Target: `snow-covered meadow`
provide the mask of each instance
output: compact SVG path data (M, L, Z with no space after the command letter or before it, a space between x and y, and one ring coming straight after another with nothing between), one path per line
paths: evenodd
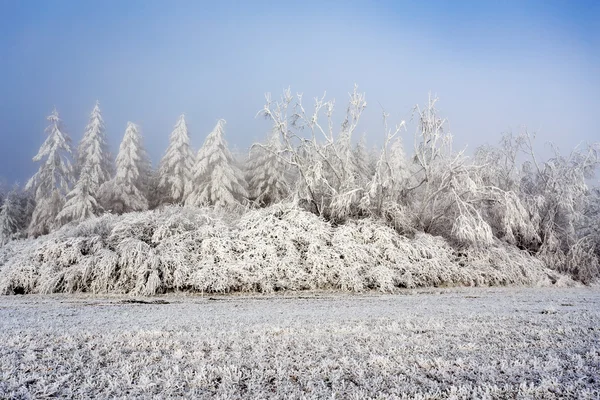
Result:
M204 296L185 294L146 298L135 304L132 297L69 295L2 296L0 302L0 398L34 398L57 397L80 398L368 398L498 398L579 398L598 399L600 392L600 291L597 287L574 288L476 288L408 290L395 295L310 292L257 295Z

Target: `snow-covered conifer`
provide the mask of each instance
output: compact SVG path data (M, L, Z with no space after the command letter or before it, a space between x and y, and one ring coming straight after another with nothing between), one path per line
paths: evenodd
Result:
M67 195L67 200L61 211L57 217L57 222L62 225L72 221L82 221L95 215L97 215L100 208L93 192L94 180L87 171L88 170L87 163L83 169L79 179L71 192Z
M4 178L0 177L0 206L4 203L5 199L7 196L9 192L8 188L7 187L6 182Z
M70 137L65 133L57 111L55 109L48 118L50 124L46 131L49 135L32 161L41 162L39 170L28 182L26 189L32 191L36 203L29 229L30 236L38 236L47 233L55 227L55 218L61 210L64 202L64 197L69 190L73 179L73 172L70 159L72 153Z
M158 189L166 197L160 202L177 203L184 203L188 194L192 179L192 170L194 166L194 156L191 150L188 129L183 113L179 118L170 137L169 145L160 163Z
M223 137L225 120L219 120L214 129L207 137L203 145L198 152L193 172L193 189L186 200L186 204L191 206L212 205L219 207L230 207L241 203L247 196L243 174L235 164L232 156Z
M143 147L141 135L138 128L135 124L128 122L127 128L120 146L116 161L116 176L103 184L100 189L100 195L101 203L105 209L120 213L143 210L148 209L148 204L145 193L148 184L149 164L147 155Z
M82 221L98 213L100 208L97 201L99 189L102 184L110 179L112 167L105 134L104 124L98 102L96 102L77 153L77 171L79 177L75 186L67 196L68 200L57 217L57 222L61 225L73 221Z
M20 197L16 185L6 196L2 205L0 208L0 247L9 241L22 229L25 222L25 211Z
M85 172L88 176L85 180L89 180L89 189L92 196L94 196L100 186L111 178L113 167L105 133L105 128L104 123L99 105L97 101L91 114L82 139L79 145L77 152L76 169L78 177Z
M287 178L288 164L283 158L284 154L278 131L274 131L266 145L255 145L251 148L247 166L247 180L249 188L249 194L250 198L260 205L267 205L275 203L281 200L287 196L289 192L289 186Z

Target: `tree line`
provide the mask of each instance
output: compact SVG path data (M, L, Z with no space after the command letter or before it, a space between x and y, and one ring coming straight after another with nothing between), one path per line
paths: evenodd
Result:
M384 221L401 235L409 236L422 232L443 237L455 248L484 248L500 241L536 256L550 267L569 273L585 282L599 276L600 240L600 189L590 185L600 164L600 143L578 147L565 156L555 149L553 156L541 161L534 152L535 133L504 134L496 146L480 146L471 157L452 148L452 136L436 107L437 99L430 97L424 107L416 106L412 114L417 126L409 152L401 139L407 129L404 121L392 127L387 114L383 113L384 143L378 151L369 151L365 140L356 137L361 116L367 105L365 95L355 88L350 94L343 121L339 127L334 125L335 102L317 97L312 108L305 107L302 95L293 95L289 89L276 101L268 94L260 114L273 123L266 142L253 145L244 160L234 156L225 142L225 121L219 120L196 154L192 151L185 115L179 118L170 136L169 145L156 170L152 168L138 125L128 123L114 163L107 144L104 124L99 104L94 107L82 139L75 151L56 110L48 118L47 138L33 159L40 167L22 191L15 187L0 196L0 243L22 237L44 235L68 223L77 223L106 212L119 214L157 208L169 203L193 208L208 206L241 212L250 207L264 207L286 200L335 224L343 224L350 219L375 218Z

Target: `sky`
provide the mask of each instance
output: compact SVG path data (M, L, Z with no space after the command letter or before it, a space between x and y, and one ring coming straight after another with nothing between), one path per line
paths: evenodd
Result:
M278 98L285 88L304 94L305 106L310 106L313 98L327 93L327 98L335 100L339 120L355 83L366 93L367 107L357 133L365 135L369 144L383 143L382 108L390 115L390 122L410 121L413 106L426 103L429 92L439 97L438 107L455 139L455 148L470 151L483 144L496 144L503 132L537 131L537 143L544 152L544 143L552 141L565 153L581 142L600 141L597 116L600 111L600 1L329 1L237 1L69 0L0 0L0 177L23 183L38 169L31 159L45 139L46 116L56 107L74 144L78 143L96 100L100 101L112 151L116 154L128 120L139 124L155 166L167 147L169 135L180 114L185 112L195 150L221 117L227 121L226 138L230 146L244 152L252 143L263 140L270 128L268 121L254 116L263 106L266 91ZM408 147L413 144L414 126L402 135Z

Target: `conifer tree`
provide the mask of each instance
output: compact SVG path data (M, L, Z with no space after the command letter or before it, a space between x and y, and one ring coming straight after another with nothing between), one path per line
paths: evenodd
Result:
M149 165L147 154L143 147L142 138L138 126L128 121L127 128L120 146L116 161L116 176L103 184L100 189L100 195L101 203L105 209L118 213L146 210L148 207L148 203L145 194L148 183Z
M193 172L193 188L185 203L191 206L214 205L218 207L231 207L242 203L247 196L243 175L241 171L235 164L232 156L223 137L225 120L219 120L214 129L207 137L202 147L198 152Z
M4 178L0 177L0 206L3 204L9 192Z
M78 177L85 173L87 175L86 179L89 180L89 189L92 196L96 195L98 189L102 184L110 179L113 171L111 156L108 147L105 131L105 127L98 101L95 105L91 113L90 118L77 152L76 168Z
M287 196L289 192L289 186L287 178L288 164L282 159L283 155L283 151L278 131L274 131L266 145L256 145L251 148L247 166L247 177L249 197L258 204L263 206L275 203L281 200Z
M88 163L86 163L76 184L72 190L67 196L67 200L63 208L57 217L57 221L61 226L72 221L82 221L98 214L100 210L100 208L93 192L94 182L89 171Z
M38 172L28 182L26 189L32 191L36 203L29 227L29 235L36 236L48 233L56 226L55 220L64 203L64 197L69 190L73 179L73 171L70 159L72 153L70 137L65 133L56 108L48 118L50 124L46 130L49 135L32 161L41 162Z
M164 197L160 202L177 203L184 203L189 191L191 187L192 175L192 170L194 166L194 156L190 148L188 128L183 113L179 118L170 137L169 145L161 161L159 170L158 187L159 191Z
M57 217L57 222L61 225L73 221L82 221L95 215L100 211L97 199L100 186L110 179L112 167L105 134L105 128L98 102L96 102L77 153L77 171L79 177L74 187L67 196L67 201Z
M14 238L23 227L25 221L25 212L20 196L19 198L18 188L16 185L6 196L0 209L0 247Z

